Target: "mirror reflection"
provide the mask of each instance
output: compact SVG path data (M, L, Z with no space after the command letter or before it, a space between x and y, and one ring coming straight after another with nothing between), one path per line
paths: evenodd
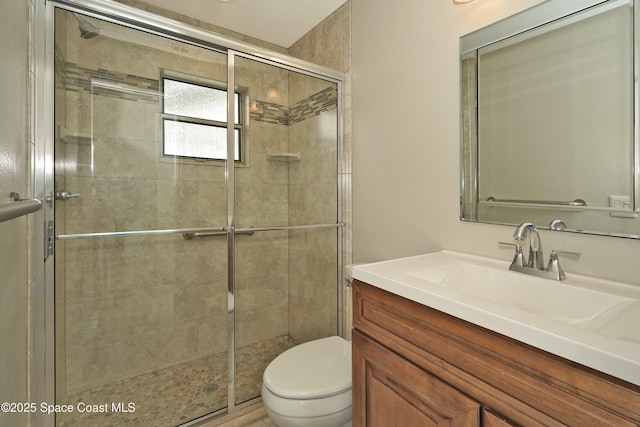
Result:
M462 148L463 161L461 216L463 220L514 225L529 220L541 228L552 227L553 220L561 220L567 230L639 238L638 200L635 196L638 178L634 173L634 75L633 2L628 0L599 2L583 1L570 6L560 0L552 0L461 38Z

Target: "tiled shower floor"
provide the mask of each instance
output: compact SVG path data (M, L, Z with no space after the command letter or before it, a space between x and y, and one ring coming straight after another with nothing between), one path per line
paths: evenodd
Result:
M160 426L173 427L218 410L227 406L227 360L225 352L154 371L70 396L68 402L58 402L72 405L77 409L80 402L89 405L107 405L108 413L82 413L78 412L58 414L56 424L60 427L79 427ZM238 349L236 356L236 402L243 402L259 396L262 382L262 374L268 363L279 354L298 343L291 337L287 335ZM135 412L111 412L112 403L123 403L125 408L129 402L135 403Z

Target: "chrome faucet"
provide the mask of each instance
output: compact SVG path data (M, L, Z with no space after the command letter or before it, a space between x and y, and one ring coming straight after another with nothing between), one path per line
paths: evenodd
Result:
M526 222L519 225L513 233L513 237L517 240L522 240L529 239L529 255L527 265L530 268L541 270L545 270L544 261L544 257L539 233L535 225L529 222Z
M546 269L544 265L544 259L540 236L536 227L531 222L526 222L519 225L513 234L514 239L521 241L528 238L529 242L529 256L527 261L525 261L522 248L519 244L508 243L504 242L497 242L501 245L507 245L515 247L516 251L514 258L509 267L509 270L551 279L560 281L565 279L566 275L561 267L558 259L558 255L569 255L579 257L581 253L553 250L551 253Z

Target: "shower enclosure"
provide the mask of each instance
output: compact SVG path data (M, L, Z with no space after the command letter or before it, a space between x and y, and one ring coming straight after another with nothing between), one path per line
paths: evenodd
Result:
M341 229L339 122L340 74L288 57L263 51L125 6L99 0L48 2L53 115L54 178L50 188L55 214L52 226L56 249L49 254L55 268L55 403L74 405L74 412L56 414L56 425L179 425L246 407L259 397L263 370L274 357L294 344L340 333Z

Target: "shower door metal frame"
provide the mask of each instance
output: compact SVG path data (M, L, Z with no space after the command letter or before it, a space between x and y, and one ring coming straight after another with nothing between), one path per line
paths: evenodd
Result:
M187 423L183 426L193 425L216 415L235 412L259 401L259 397L237 405L235 399L235 235L276 230L294 230L320 228L336 228L337 234L338 271L336 288L338 305L337 310L337 333L343 335L343 295L341 291L343 272L343 186L344 160L343 137L343 87L344 73L293 57L229 38L116 2L108 2L104 0L39 0L34 17L34 26L45 29L35 43L36 72L35 105L41 106L34 118L34 133L36 137L35 194L45 202L44 222L54 219L53 199L54 191L54 84L54 10L58 8L72 12L77 12L126 27L227 54L227 87L235 87L235 57L245 58L330 82L337 85L337 171L336 178L337 200L336 223L239 229L235 229L235 162L226 160L227 222L226 227L213 229L177 229L103 233L93 233L55 236L57 240L171 234L204 231L221 231L227 234L228 252L228 331L228 404L226 408ZM45 347L43 364L46 402L55 403L55 347L54 254L47 260L46 253L44 267L41 271L44 294L42 335ZM235 150L233 126L233 120L227 120L227 159L233 159ZM227 91L228 117L233 117L235 98L232 91ZM52 416L43 421L50 426L56 425Z

